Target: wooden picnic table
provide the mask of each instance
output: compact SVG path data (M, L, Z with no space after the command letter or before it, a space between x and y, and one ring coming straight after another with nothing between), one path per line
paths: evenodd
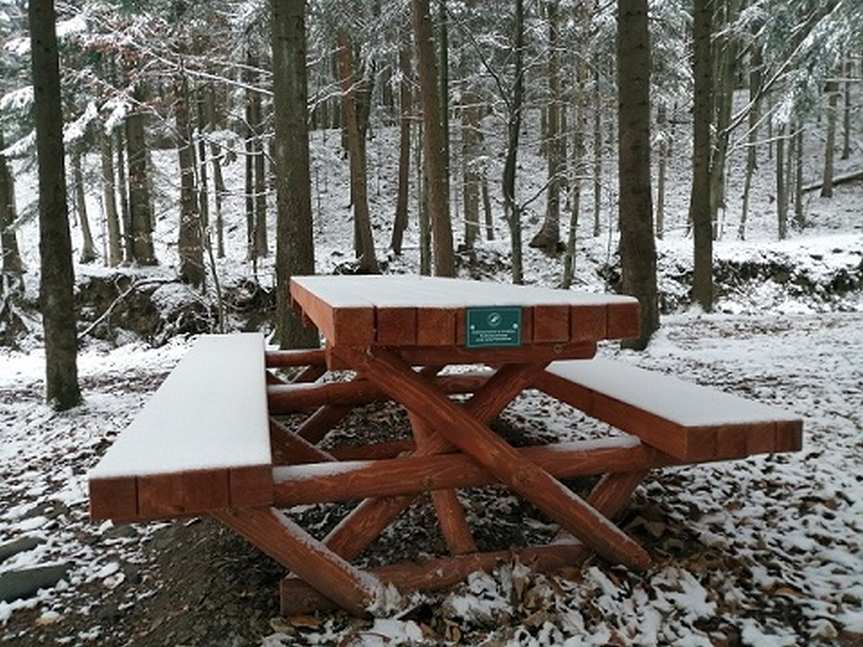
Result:
M267 368L305 367L290 384L251 358L249 336L210 337L232 348L243 371L218 371L210 360L208 367L223 392L242 386L250 395L230 403L214 401L206 422L217 438L230 437L229 448L245 438L231 456L209 448L205 469L192 449L204 436L190 440L171 458L168 473L152 461L144 467L127 457L140 454L148 435L136 420L133 440L121 438L90 476L92 516L128 520L207 513L238 532L293 572L281 583L282 611L288 615L336 605L359 615L385 606L389 584L402 592L447 587L473 571L515 558L547 571L577 564L592 553L634 569L648 568L650 557L642 547L612 522L649 470L659 467L746 457L752 454L800 449L801 420L784 411L615 362L593 358L599 341L638 335L638 302L630 297L450 279L397 276L310 276L291 279L292 306L326 339L323 350L265 352ZM489 427L489 423L526 388L538 388L632 435L598 440L514 448ZM534 505L561 529L549 545L478 552L457 489L500 483ZM423 492L431 496L440 530L451 556L364 570L350 564ZM355 406L379 400L396 401L407 409L413 438L323 449L317 445ZM311 536L279 510L290 506L337 501L361 501L322 541ZM163 409L175 415L182 395L174 388L171 404L140 416L159 426L160 441L170 446L171 424ZM601 477L587 498L580 497L559 480L579 476ZM324 371L346 369L356 374L349 382L317 383ZM291 429L271 416L298 411L310 412L300 425ZM450 364L480 364L487 368L467 373L440 374ZM170 378L187 373L185 393L194 388L193 369L181 363ZM249 433L241 432L237 417L253 406ZM234 411L230 429L220 422L222 407ZM448 397L454 394L469 394L462 403ZM266 407L257 399L265 391Z

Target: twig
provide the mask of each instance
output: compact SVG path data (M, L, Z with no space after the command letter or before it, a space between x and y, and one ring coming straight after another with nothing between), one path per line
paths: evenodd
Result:
M146 279L136 282L134 282L109 305L107 309L92 323L82 332L78 335L77 340L79 342L92 332L96 327L109 317L115 307L130 294L136 289L144 285L153 284L165 284L178 282L174 279Z

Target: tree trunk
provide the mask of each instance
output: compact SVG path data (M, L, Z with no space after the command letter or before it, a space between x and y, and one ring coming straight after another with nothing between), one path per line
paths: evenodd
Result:
M523 73L524 27L524 13L523 0L515 0L514 27L514 74L513 89L508 118L508 133L507 150L502 181L502 190L511 237L512 257L512 276L514 284L523 284L521 225L520 209L516 199L515 190L518 144L521 125L523 96L524 92Z
M53 0L34 0L29 3L31 69L34 91L34 105L38 167L40 256L41 273L40 288L40 304L43 320L46 363L46 400L56 408L62 410L77 406L82 401L77 376L77 346L76 317L73 294L74 284L71 237L69 231L64 160L63 125L55 10Z
M640 336L623 344L640 350L645 349L653 333L659 326L656 274L656 254L654 241L650 165L650 47L648 21L648 0L618 0L618 27L616 43L618 89L618 163L620 247L623 292L638 298L640 305Z
M271 42L273 66L277 216L276 237L277 335L282 348L316 347L320 344L316 329L303 327L301 319L290 306L290 276L315 274L315 267L311 194L309 139L307 124L308 83L306 61L305 0L271 0Z
M209 194L207 164L206 138L205 133L207 129L206 106L205 92L207 86L200 85L195 91L197 128L198 194L199 210L202 229L207 233L209 225Z
M749 86L749 99L751 106L748 116L747 149L746 166L743 192L741 216L738 229L738 238L744 241L746 233L746 227L748 216L751 186L754 173L757 168L757 142L758 126L760 118L760 96L762 81L762 70L763 62L760 45L754 43L750 59Z
M447 136L444 132L439 93L437 85L438 71L434 56L434 47L429 9L429 0L412 0L414 39L416 48L423 110L424 133L423 146L428 187L427 202L432 232L434 274L438 276L451 277L455 275L453 240L450 217L447 175Z
M226 191L221 164L222 155L220 146L214 142L210 143L210 152L213 175L215 219L217 246L217 256L222 259L225 255L224 236L224 226L222 212L222 201ZM212 128L216 128L218 122L215 105L215 87L209 83L207 95L207 108L208 120Z
M669 135L667 131L667 118L665 104L661 102L657 109L657 124L659 132L659 158L657 178L656 220L655 225L656 237L661 240L664 235L664 220L667 166L670 146L668 139Z
M785 144L786 124L781 124L776 142L776 162L775 166L776 174L776 199L778 222L778 236L779 240L784 240L787 236L787 192L785 180L785 162L784 158L785 150Z
M182 72L174 78L176 143L178 154L181 190L180 195L180 216L178 245L179 259L179 275L181 280L199 288L205 280L200 216L195 179L195 154L190 121L188 80Z
M5 156L0 153L0 253L2 260L0 267L0 294L3 293L4 284L10 288L10 292L23 292L23 268L16 233L12 226L17 216L15 200L14 181ZM5 148L2 131L0 131L0 152Z
M428 178L425 158L423 154L423 128L421 122L417 129L417 139L415 149L415 158L419 236L419 269L420 275L427 276L431 275L432 265L431 229L428 205Z
M711 57L712 7L710 0L695 0L694 21L694 113L693 136L693 176L689 212L694 234L694 265L693 298L706 311L710 311L713 305L712 246L710 159L710 130L713 110Z
M76 151L72 155L73 174L75 202L81 228L82 240L82 247L79 261L83 264L94 262L99 258L95 249L89 222L86 204L86 196L83 177L80 152Z
M359 268L362 273L378 273L378 264L376 258L368 205L366 167L364 156L365 148L358 122L358 100L351 45L346 31L342 28L338 34L338 57L340 82L342 91L343 121L346 127L350 160L350 168L355 228L359 244L360 255L359 260Z
M399 86L400 120L399 159L397 197L391 244L391 248L396 255L401 255L404 232L407 228L408 222L408 204L410 161L410 141L411 131L410 126L413 102L411 87L412 82L410 53L411 49L410 38L410 33L407 28L403 28L400 35L401 41L398 57L398 61L400 77Z
M580 213L581 199L581 180L582 166L584 159L584 135L587 125L587 113L585 85L587 76L586 64L579 60L576 64L576 74L577 78L574 91L574 100L572 106L573 139L572 146L571 176L569 182L571 196L570 201L570 219L561 285L562 289L570 289L575 273L577 232ZM581 35L577 44L582 45L586 39L585 35ZM580 22L585 20L582 10L576 20Z
M447 15L446 0L438 0L438 11L439 45L438 49L439 57L440 113L444 168L445 194L449 197L450 179L450 149L449 106L450 102L449 79L448 19ZM432 38L430 35L430 43Z
M111 134L101 131L99 135L103 198L103 203L106 216L108 237L108 265L114 267L120 264L123 259L120 225L115 196L115 178L113 160L112 139Z
M560 98L558 19L558 11L557 0L553 0L546 3L549 32L549 52L547 64L547 75L549 90L549 101L547 107L547 121L546 142L548 185L546 192L546 212L542 227L529 243L531 247L538 248L549 254L557 254L560 238L559 224L560 218L560 179L562 162L561 157L560 132Z
M487 170L484 168L481 174L481 188L486 235L486 239L489 241L495 240L494 225L489 190L488 185Z
M833 195L834 157L836 130L836 118L838 94L838 83L834 80L829 80L826 85L825 91L828 99L827 120L824 166L821 196L830 199Z
M246 137L244 143L245 165L244 187L245 197L244 203L246 227L247 259L254 261L257 257L256 239L255 200L255 159L256 150L255 139L257 127L255 123L256 113L253 106L257 92L246 88L244 110L246 127L245 132ZM253 86L258 82L257 63L256 57L250 46L246 48L246 68L243 72L243 80L247 86Z
M598 55L594 53L593 60L593 132L592 136L593 152L593 236L598 237L601 232L601 205L602 183L603 157L602 126L602 104L600 90L600 82L599 59Z
M710 220L713 225L713 239L720 239L719 216L720 208L724 213L726 205L724 192L727 152L731 133L729 129L733 100L736 69L736 60L738 48L737 39L732 35L724 35L715 47L717 54L716 68L717 72L716 81L719 95L715 97L716 135L712 150L710 173L711 188L710 193ZM726 2L726 25L730 25L734 18L733 11Z
M120 212L123 231L123 250L125 263L130 264L134 262L134 254L133 243L134 239L129 201L129 188L126 170L126 145L123 135L122 129L118 128L115 133L114 142L117 153L116 165L117 179L117 190L119 194Z
M146 144L144 122L145 118L144 113L139 110L128 115L126 121L126 140L128 156L129 213L132 236L132 251L135 262L140 265L156 265L152 235L152 221L147 148ZM145 88L139 83L133 92L133 97L139 105L145 100Z
M256 257L263 258L269 255L267 224L266 212L267 208L267 182L264 146L262 136L263 121L260 96L254 92L256 98L253 102L255 133L253 141L254 179L254 245Z
M843 145L841 159L846 161L850 156L850 141L851 123L850 119L851 111L851 77L853 72L852 59L846 58L844 66L843 99Z
M795 224L799 231L804 230L806 225L803 204L803 145L804 141L803 134L803 123L802 120L798 123L797 131L795 136L796 142L795 148L796 152L795 163L795 212L794 216Z

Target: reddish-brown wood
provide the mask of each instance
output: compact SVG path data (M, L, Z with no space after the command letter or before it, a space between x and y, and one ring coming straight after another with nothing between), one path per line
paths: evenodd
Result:
M316 465L283 467L276 471L274 490L275 504L284 507L298 505L368 498L417 494L427 491L442 491L446 489L462 489L498 483L498 479L468 456L460 453L443 454L351 462L340 465L338 471L322 474ZM608 473L622 473L678 464L676 461L645 445L594 448L593 443L574 442L516 449L520 455L559 478L571 478Z
M357 556L414 500L413 496L365 499L328 535L325 541L330 548L347 559L352 559ZM531 383L543 366L523 365L509 365L496 372L488 381L465 405L466 411L483 421L489 421L496 417L516 395ZM435 431L422 450L431 454L444 451L451 446Z
M608 524L606 519L544 470L522 457L510 446L487 427L448 399L420 377L394 353L384 350L364 353L345 349L341 351L365 376L374 381L393 398L427 420L437 432L488 469L503 483L528 500L605 558L638 569L646 568L650 562L649 556L640 546L620 530Z
M330 344L362 345L374 343L375 337L375 312L373 307L334 307L292 279L290 288L292 299L300 304L304 312L314 323Z
M303 383L313 383L326 373L327 371L326 367L322 365L312 365L304 368L296 375L292 378L291 382L296 384Z
M269 505L273 502L272 464L256 466L231 468L229 472L229 491L230 503L232 507L247 507Z
M639 336L640 326L640 305L636 302L628 302L624 303L613 303L608 305L607 324L606 337L610 339L621 339L634 338Z
M230 503L229 473L227 469L193 471L137 477L138 511L139 518L145 519L166 518L195 514L228 507Z
M343 461L372 460L394 458L402 454L413 452L416 448L415 442L409 438L365 445L344 445L330 449L329 452L336 460Z
M331 430L337 425L352 411L353 407L339 404L328 404L320 407L310 416L299 425L296 431L297 435L313 444L319 443L326 435Z
M572 342L593 341L608 338L607 329L607 305L592 305L590 306L574 307L570 308L570 338Z
M454 490L435 490L431 492L431 496L438 520L440 529L449 550L454 555L464 554L476 551L476 546L466 518L465 511ZM434 432L423 419L412 413L408 413L417 446L421 450L434 436Z
M295 573L321 594L342 608L356 615L366 616L369 608L374 606L383 590L383 586L375 576L361 571L338 556L276 509L258 508L256 509L230 510L214 512L212 516L248 540L275 560Z
M489 571L500 565L517 560L540 572L553 572L575 564L584 559L585 551L579 543L558 543L550 545L472 554L453 557L428 559L415 562L404 562L376 568L369 571L383 582L391 584L404 594L418 590L427 591L441 590L453 586L467 577L470 573L481 570ZM288 576L281 581L280 591L282 616L291 616L333 609L333 603L323 596L316 593L314 589L297 577Z
M773 452L796 452L802 450L802 420L778 422L776 425L775 436L775 444Z
M325 358L323 349L308 349L306 350L267 350L265 353L265 363L267 368L280 368L317 365L322 367L325 363Z
M270 413L275 415L301 411L327 404L339 406L357 406L388 399L385 393L368 380L357 379L349 382L333 382L327 383L272 385L267 387L268 404ZM447 394L475 393L486 381L489 375L482 373L464 373L443 376L436 378L437 385Z
M570 338L570 305L543 305L533 307L533 332L532 339L534 343L561 342L568 342Z
M417 345L424 346L452 346L456 344L456 332L457 310L441 308L419 308L417 312Z
M265 380L267 385L271 385L286 384L285 380L276 375L271 371L265 371Z
M437 361L449 364L478 364L497 365L511 363L545 363L567 359L590 359L595 355L596 343L546 343L544 344L530 344L509 348L481 348L469 349L465 347L399 347L398 352L405 362L414 365L423 365ZM342 360L340 367L348 369L349 365L346 360Z
M89 511L91 520L134 520L138 516L137 493L137 486L135 477L118 477L120 478L89 479Z
M386 308L380 307L375 309L376 317L376 340L378 344L398 346L417 344L417 308Z
M294 465L325 462L337 460L332 455L325 451L320 449L276 420L270 418L270 429L271 445L274 465Z

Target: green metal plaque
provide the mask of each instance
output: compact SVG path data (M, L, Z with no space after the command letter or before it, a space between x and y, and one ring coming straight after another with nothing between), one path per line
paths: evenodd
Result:
M514 306L511 307L475 307L466 309L466 332L465 336L467 348L510 347L521 347L522 307Z

